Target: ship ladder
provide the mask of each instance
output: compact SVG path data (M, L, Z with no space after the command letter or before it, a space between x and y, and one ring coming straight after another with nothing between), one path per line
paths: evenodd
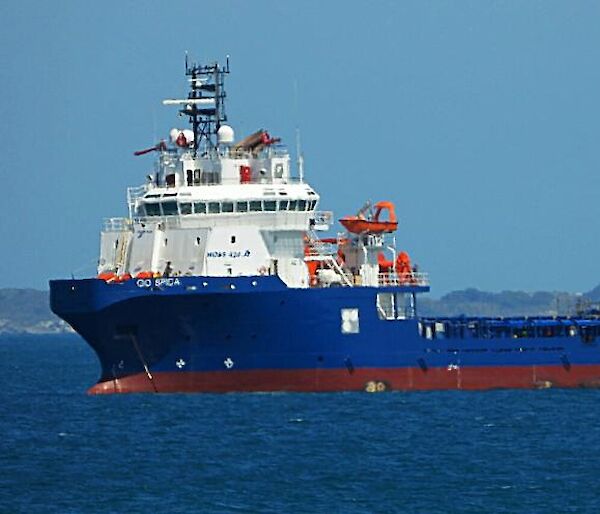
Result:
M336 260L332 255L327 255L318 260L324 262L340 276L347 286L353 287L354 285L343 270ZM308 241L311 246L315 245L319 240L319 238L313 229L306 232Z
M336 260L336 259L329 255L325 261L343 280L348 287L353 287L353 283L349 280L348 276L344 272Z
M123 271L125 267L126 259L129 247L129 232L122 232L122 239L119 240L118 256L115 263L115 268L119 271Z

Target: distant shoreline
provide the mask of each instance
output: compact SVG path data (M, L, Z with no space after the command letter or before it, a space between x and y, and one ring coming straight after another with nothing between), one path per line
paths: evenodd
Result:
M578 294L563 292L542 292L504 291L496 293L483 291L473 288L450 292L437 299L425 296L418 299L418 314L423 317L446 316L504 317L517 316L567 316L576 314L577 309L600 301L600 285L586 293ZM21 336L56 335L75 334L70 326L52 313L49 306L49 292L31 289L0 288L0 337L16 335Z

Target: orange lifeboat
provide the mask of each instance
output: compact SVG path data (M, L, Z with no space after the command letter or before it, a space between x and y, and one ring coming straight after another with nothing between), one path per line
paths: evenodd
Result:
M375 203L375 213L370 217L365 217L362 212L355 216L347 216L338 220L349 232L357 234L371 234L392 232L397 229L398 224L393 203L385 201ZM380 220L380 215L386 209L388 213L388 221Z
M108 283L114 282L117 278L117 277L116 273L112 272L103 272L98 275L97 278L104 281Z

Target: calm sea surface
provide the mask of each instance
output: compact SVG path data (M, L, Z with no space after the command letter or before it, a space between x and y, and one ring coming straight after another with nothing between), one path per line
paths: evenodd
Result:
M579 512L600 513L600 390L570 390L357 394L271 394L86 396L86 388L95 382L99 372L94 355L78 337L0 338L0 512L70 512L345 513L487 513L491 512L558 513Z

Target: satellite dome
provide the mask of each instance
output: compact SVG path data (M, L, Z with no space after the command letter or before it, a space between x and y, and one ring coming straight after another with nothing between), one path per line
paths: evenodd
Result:
M174 143L175 143L181 131L180 129L176 128L172 128L169 133L171 142Z
M217 138L219 144L224 144L228 145L234 143L234 131L231 126L225 125L221 125L217 132Z

